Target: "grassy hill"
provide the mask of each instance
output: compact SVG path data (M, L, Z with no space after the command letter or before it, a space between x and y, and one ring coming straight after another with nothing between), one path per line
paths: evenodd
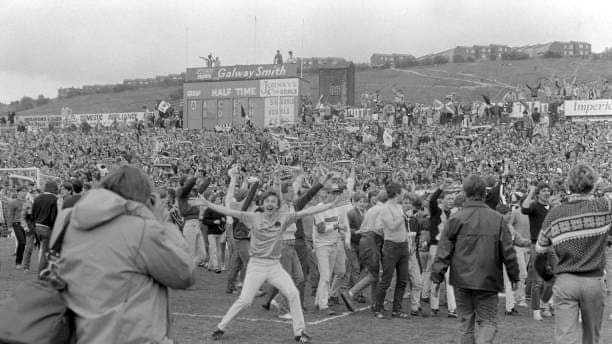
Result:
M431 103L432 99L442 99L447 95L454 92L463 100L481 99L481 95L485 94L497 101L509 87L526 83L535 84L539 79L550 78L554 75L570 80L575 74L578 80L591 81L602 77L612 80L612 61L596 61L577 59L536 59L519 61L484 61L469 63L449 64L438 66L424 66L405 69L373 70L356 73L356 101L366 91L371 94L379 89L385 99L393 99L392 88L401 89L411 102ZM79 96L62 100L54 99L48 104L18 113L26 115L57 114L63 106L68 106L76 113L97 113L141 111L143 104L153 108L156 99L167 99L170 94L177 91L179 87L154 87L116 93ZM318 92L318 80L317 75L304 75L310 81L311 93L315 102Z
M157 99L168 99L169 95L177 91L180 87L159 87L145 88L115 93L77 96L66 99L54 99L46 105L19 112L18 115L32 115L59 114L62 107L67 106L73 110L73 113L100 113L123 112L142 111L143 105L153 108Z
M411 101L429 103L434 99L441 99L454 91L461 99L480 99L483 93L493 97L497 95L497 101L505 92L509 86L523 85L527 82L532 85L542 78L549 79L554 75L571 80L574 75L580 80L589 81L601 78L612 79L612 61L595 61L576 59L537 59L518 61L484 61L471 63L449 64L438 66L423 66L400 70L380 70L357 73L356 78L356 94L357 98L364 92L372 93L379 89L385 99L392 99L393 95L391 89L395 87L402 90Z

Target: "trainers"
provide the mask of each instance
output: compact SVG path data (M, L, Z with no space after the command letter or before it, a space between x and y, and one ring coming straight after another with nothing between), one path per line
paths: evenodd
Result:
M304 331L302 331L299 336L295 336L294 338L296 342L301 343L308 343L311 341L311 337Z
M336 296L332 296L334 297L329 297L329 304L332 305L340 305L340 302L338 297Z
M522 300L524 301L520 301L517 305L517 306L527 308L529 307L527 303L525 302L527 301Z
M216 340L220 340L223 336L224 335L224 331L220 330L221 329L216 328L212 335L212 339L216 341Z
M352 299L348 293L348 292L341 291L340 294L341 297L344 303L349 310L349 311L354 312L355 312L355 308L352 302Z
M519 314L517 310L513 308L513 309L509 310L511 311L506 310L505 313L506 316L512 316L517 315Z
M536 310L534 311L533 312L533 319L536 321L542 321L543 319L541 313L541 311L540 310Z
M549 310L545 310L541 312L542 317L547 318L549 318L553 316L553 315Z
M286 314L281 315L280 314L279 319L286 320L292 320L292 317L290 313L286 313Z
M23 265L21 264L17 264L15 268L19 270L19 269L23 269Z
M449 318L456 318L458 317L456 311L454 310L450 311L448 311L447 316Z

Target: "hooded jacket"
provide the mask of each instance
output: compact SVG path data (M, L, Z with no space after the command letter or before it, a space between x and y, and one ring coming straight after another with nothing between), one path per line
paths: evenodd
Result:
M55 241L68 213L70 217L58 263L59 274L68 286L63 295L68 307L75 313L76 337L78 343L172 343L168 338L170 327L168 288L179 289L189 288L194 282L194 259L190 257L187 245L180 233L172 225L158 222L151 211L140 203L129 201L110 191L96 188L84 196L71 210L61 211L56 221L51 242Z

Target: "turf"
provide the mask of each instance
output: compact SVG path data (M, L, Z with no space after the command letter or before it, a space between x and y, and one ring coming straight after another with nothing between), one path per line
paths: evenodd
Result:
M345 314L346 310L343 306L335 306L340 316L332 317L314 314L308 310L305 315L308 331L312 335L314 343L410 343L414 344L427 343L459 343L456 319L447 318L443 308L440 312L441 316L434 318L413 317L405 320L394 319L386 320L376 320L368 309L352 314ZM173 314L172 336L181 344L212 343L210 334L221 317L236 298L236 294L229 294L224 293L227 273L217 274L198 268L196 285L190 290L171 292L171 310ZM290 322L282 322L277 317L278 313L262 310L263 298L257 298L252 306L242 313L230 326L223 339L217 343L225 344L242 343L280 344L293 342ZM546 319L540 323L536 323L528 316L529 312L526 308L519 308L520 316L504 316L503 311L503 298L500 298L498 325L499 331L495 344L511 344L552 343L553 319ZM2 239L0 243L0 303L14 291L22 281L35 278L35 274L25 274L20 270L15 270L12 256L14 245L12 240ZM612 321L605 320L602 333L602 343L612 343ZM306 307L312 310L312 298L309 294L306 301ZM608 307L606 314L610 313L612 309ZM360 308L366 305L358 304Z

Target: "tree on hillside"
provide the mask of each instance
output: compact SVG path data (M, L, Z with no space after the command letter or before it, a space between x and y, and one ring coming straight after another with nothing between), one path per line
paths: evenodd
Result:
M30 109L34 108L36 104L33 98L27 96L23 96L25 97L22 97L17 108L17 111L21 111Z
M45 95L40 94L35 102L36 106L41 106L46 104L50 102L50 99L45 97L43 96Z
M514 50L507 53L503 53L502 56L502 60L524 60L529 58L529 55L526 53Z
M438 55L433 58L433 64L439 65L443 64L447 64L449 61L447 57L445 56Z
M457 54L455 54L452 59L453 63L462 63L466 62L466 60L464 56Z
M548 50L541 56L544 58L561 58L563 57L560 53Z

